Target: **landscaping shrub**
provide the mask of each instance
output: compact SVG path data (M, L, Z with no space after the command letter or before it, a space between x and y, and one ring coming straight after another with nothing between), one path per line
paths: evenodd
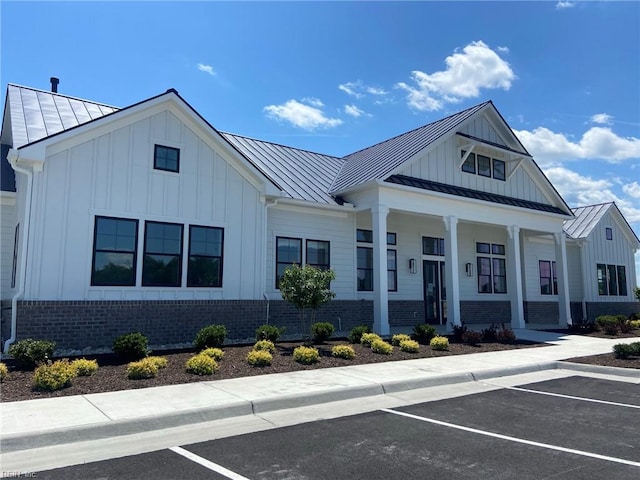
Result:
M47 340L36 340L29 338L13 343L9 348L8 353L16 360L20 363L30 368L33 368L37 365L46 362L53 357L53 352L55 347L55 343Z
M319 361L319 351L315 348L311 347L299 346L294 349L293 356L293 360L299 363L308 365L313 364Z
M470 330L466 330L462 335L462 342L471 346L476 346L481 342L482 338L482 334L479 332Z
M431 339L437 335L436 329L432 325L426 324L418 324L413 327L413 338L421 344L428 345Z
M357 344L361 343L361 338L364 333L371 333L370 327L366 325L360 325L355 327L350 331L348 336L349 342L353 344Z
M0 362L0 382L4 381L8 376L8 368L5 363Z
M158 372L158 367L156 363L148 357L141 360L130 362L127 366L127 377L132 380L152 378L156 376Z
M215 324L204 327L197 333L193 343L197 351L200 351L209 348L219 348L223 346L228 331L224 325L217 325Z
M148 345L148 338L139 332L131 332L119 336L114 340L113 347L114 353L126 361L132 361L139 360L145 357L149 354Z
M218 348L208 348L203 350L199 353L202 354L207 355L217 361L221 361L224 356L224 352L222 349Z
M441 336L436 336L431 340L429 345L432 350L441 351L445 351L449 349L449 341L447 337Z
M496 342L498 337L498 326L495 324L493 324L489 327L481 330L482 340L484 342Z
M511 329L507 327L503 327L502 329L497 332L497 335L496 340L500 343L512 343L516 341L516 336L512 329Z
M418 353L419 351L419 343L416 341L409 339L404 339L399 343L400 349L401 351L411 353Z
M581 319L576 321L575 321L570 325L568 326L568 330L570 333L587 334L595 331L596 327L594 323L586 319Z
M153 363L158 369L166 368L168 365L168 361L166 357L158 356L150 356L145 359L146 360Z
M77 376L90 376L98 370L98 364L97 360L88 360L84 358L80 359L72 360L71 365L75 370Z
M273 357L271 353L267 350L251 350L247 355L247 360L250 365L258 367L267 366L271 365Z
M615 357L619 359L627 359L631 356L638 354L640 354L640 352L636 352L636 348L631 344L626 344L620 343L622 344L617 344L613 346L613 352Z
M372 342L376 340L382 340L382 339L378 334L374 333L368 333L366 332L362 334L360 343L365 346L367 347L371 347Z
M268 340L274 343L284 334L286 328L282 327L280 328L273 325L264 324L266 325L262 325L256 329L256 341L264 340Z
M275 353L276 347L275 349L275 345L272 341L268 340L260 340L255 343L253 347L253 350L258 351L266 351L270 353L271 354Z
M335 327L331 323L327 322L317 322L311 325L311 331L312 339L313 343L318 344L324 343L327 340L333 335L335 331Z
M331 349L332 356L339 358L350 360L355 358L356 354L354 348L349 345L336 345Z
M71 385L72 380L76 375L76 370L67 359L62 359L51 364L45 363L37 367L34 373L34 382L37 389L52 391L58 390Z
M194 356L187 360L186 365L186 371L193 374L198 375L212 375L218 368L217 362L211 356L207 355L201 353Z
M395 346L399 346L401 342L407 340L411 340L410 336L406 334L397 334L393 335L391 343Z
M629 323L632 329L640 329L640 320L630 320Z
M617 317L612 315L603 315L597 317L595 321L596 325L598 329L603 331L609 335L617 335L619 326L619 321Z
M387 355L392 354L393 350L393 346L387 342L381 339L375 339L371 344L371 349L374 353Z

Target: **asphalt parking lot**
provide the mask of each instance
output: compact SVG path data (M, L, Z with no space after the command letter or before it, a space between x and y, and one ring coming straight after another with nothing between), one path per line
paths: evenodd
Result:
M580 376L573 376L442 400L242 435L132 456L22 475L42 479L250 479L461 479L626 479L640 479L640 390L637 384Z

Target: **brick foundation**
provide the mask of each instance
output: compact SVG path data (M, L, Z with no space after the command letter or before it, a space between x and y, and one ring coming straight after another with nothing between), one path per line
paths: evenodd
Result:
M640 302L588 302L586 306L587 314L587 319L592 322L599 316L604 315L615 315L622 314L628 316L634 313L640 313Z
M460 301L460 313L462 324L491 324L496 323L500 324L504 323L506 325L511 323L511 305L510 301Z

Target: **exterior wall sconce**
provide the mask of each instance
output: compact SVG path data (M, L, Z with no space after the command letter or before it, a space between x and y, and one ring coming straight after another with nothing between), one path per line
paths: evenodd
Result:
M471 263L466 263L465 268L466 276L469 277L473 277L473 264Z
M411 274L416 274L417 272L417 264L416 259L412 258L410 259L409 260L409 269Z

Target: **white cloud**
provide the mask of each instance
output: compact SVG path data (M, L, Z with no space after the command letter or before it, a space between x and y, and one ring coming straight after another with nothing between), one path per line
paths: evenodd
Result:
M365 83L360 80L352 82L347 82L338 86L338 89L357 99L363 98L367 94L379 96L386 95L389 93L381 88L368 85L364 84Z
M601 114L596 114L591 116L590 120L594 123L601 124L610 125L614 122L612 122L613 118L611 115L604 113L599 113Z
M463 98L478 97L481 89L494 89L499 88L508 90L516 77L508 62L504 61L497 53L480 40L469 44L463 48L462 52L456 52L445 60L447 69L429 74L417 70L412 72L411 77L415 85L410 85L404 82L397 83L396 87L405 90L407 94L408 105L417 110L440 110L445 103L453 103L458 102Z
M198 63L197 66L198 70L202 71L212 76L216 76L216 73L211 65L201 64L203 63Z
M574 7L577 4L574 2L560 0L556 5L556 9L560 10L561 9L565 9Z
M370 86L369 85L366 89L367 93L374 95L384 95L388 94L388 92L381 88L374 87Z
M539 127L531 131L524 130L515 132L524 145L540 165L550 165L562 160L593 159L599 159L614 163L618 163L626 160L640 158L640 139L633 137L626 138L616 135L610 128L600 127L593 127L584 133L581 139L577 142L573 141L564 134L554 132L544 127Z
M498 45L497 50L501 52L508 53L510 52L510 49L508 47L504 46L499 46Z
M635 181L630 184L623 185L622 188L623 192L630 196L631 197L636 199L640 199L640 183Z
M287 121L297 127L307 130L314 130L320 128L330 128L335 127L343 123L340 119L327 117L321 109L313 105L313 103L323 105L318 99L305 99L311 100L312 105L301 103L294 99L292 99L280 105L270 105L263 108L267 116L274 119Z
M324 106L323 102L320 100L314 97L306 97L302 99L303 102L308 103L308 104L319 108Z
M352 104L353 105L345 105L344 109L345 113L354 117L358 117L362 116L365 112L356 106Z

